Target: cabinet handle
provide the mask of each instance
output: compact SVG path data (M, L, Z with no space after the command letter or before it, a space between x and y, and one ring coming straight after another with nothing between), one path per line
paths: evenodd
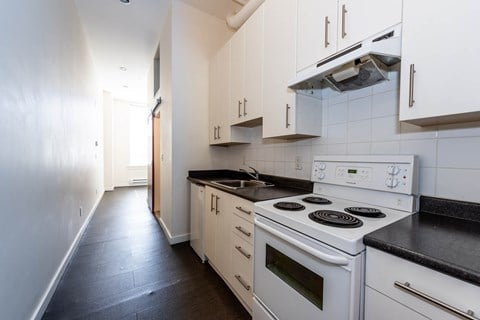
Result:
M249 237L251 236L251 232L249 232L245 230L240 226L236 226L235 229L236 229L240 232Z
M289 104L286 104L286 128L289 128L290 125L289 120L289 111L290 109Z
M220 134L220 128L222 127L218 126L217 129L217 138L220 139L221 139Z
M250 211L246 210L239 206L238 206L234 208L236 208L236 209L248 215L250 215L253 213Z
M214 209L213 202L213 200L215 196L214 194L211 194L211 213Z
M218 127L214 126L214 140L217 140L217 128Z
M241 246L235 246L235 247L237 250L238 251L244 256L248 259L252 258L251 257L251 254L249 254L243 250Z
M414 97L414 82L415 72L416 74L415 66L414 64L410 64L409 86L409 107L412 108L415 102Z
M324 28L325 30L324 41L324 45L326 49L330 44L328 40L328 36L329 30L328 32L330 22L327 15L326 17L325 15L325 24Z
M242 279L240 275L236 274L235 277L242 286L248 291L250 291L250 285L247 285L243 279Z
M346 14L348 11L346 9L346 4L342 5L342 38L345 38L347 36L346 29Z
M468 310L465 312L454 307L435 298L416 289L412 288L408 282L402 283L398 281L394 281L394 286L405 291L410 294L418 298L420 298L432 304L433 305L448 311L464 319L473 320L479 320L479 318L475 317L473 310Z
M243 115L246 116L247 114L246 110L247 102L248 102L246 98L244 98L243 101L243 110L244 108Z
M217 215L220 211L218 209L218 200L221 199L217 196L215 196L216 200L215 205L215 212Z
M238 104L238 118L240 118L242 116L241 111L241 107L242 103L239 99Z

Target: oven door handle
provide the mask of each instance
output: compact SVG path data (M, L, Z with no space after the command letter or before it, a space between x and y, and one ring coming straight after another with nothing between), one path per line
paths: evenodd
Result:
M286 235L267 225L257 220L254 224L262 229L291 244L309 254L323 261L327 262L331 264L343 266L349 264L349 260L344 257L335 256L323 253L295 239Z

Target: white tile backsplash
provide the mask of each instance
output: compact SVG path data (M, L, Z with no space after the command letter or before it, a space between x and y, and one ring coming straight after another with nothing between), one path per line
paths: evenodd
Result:
M249 164L266 173L296 178L310 179L312 158L316 155L329 154L415 154L419 156L420 164L420 178L419 189L421 194L440 197L480 202L480 195L476 187L480 178L480 122L425 128L398 122L398 72L391 72L390 81L384 82L371 88L340 94L330 89L323 90L321 94L324 115L323 120L323 137L300 140L262 140L260 127L252 129L252 145L229 147L218 152L218 156L224 158L215 160L219 164L226 163L228 168L237 169L243 164L243 158ZM296 157L300 157L302 169L297 171L295 164Z

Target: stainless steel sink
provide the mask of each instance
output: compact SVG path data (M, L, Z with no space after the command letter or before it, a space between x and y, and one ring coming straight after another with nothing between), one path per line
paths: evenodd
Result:
M211 183L216 185L230 189L236 189L251 188L266 187L270 187L275 185L273 184L262 181L254 180L220 180L218 181L211 181Z

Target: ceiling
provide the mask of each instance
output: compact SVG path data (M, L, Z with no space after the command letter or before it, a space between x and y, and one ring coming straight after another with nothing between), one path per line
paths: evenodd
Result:
M146 75L154 54L166 16L169 0L131 0L130 4L124 4L117 0L75 0L79 15L87 34L87 38L92 52L97 71L104 89L111 92L115 98L138 102L146 102ZM190 5L210 14L223 19L230 13L241 7L232 0L180 0ZM120 67L125 67L127 71L122 71Z

